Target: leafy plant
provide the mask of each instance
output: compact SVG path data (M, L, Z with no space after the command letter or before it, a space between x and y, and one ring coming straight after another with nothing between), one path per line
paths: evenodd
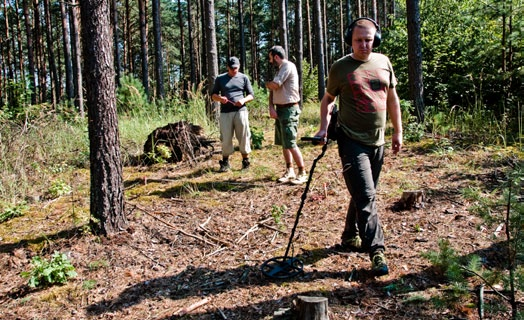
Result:
M275 223L281 228L283 227L282 222L282 216L285 212L287 209L288 208L284 205L280 206L276 205L272 205L271 214L272 218L273 218Z
M51 185L48 190L48 195L53 199L55 199L61 196L68 194L72 191L72 188L67 183L62 180L58 179L58 180L53 181Z
M11 219L17 217L22 216L25 210L26 212L27 208L28 207L24 204L20 204L13 207L9 207L3 211L0 215L0 223Z
M172 155L171 151L168 146L167 146L163 144L159 144L155 146L155 149L159 156L161 158L165 160L169 159Z
M33 257L31 264L32 264L32 269L27 272L22 272L21 276L28 279L28 285L33 288L36 287L43 287L58 284L65 284L69 278L73 278L77 276L75 268L64 253L55 252L52 256L50 261L38 256Z
M303 60L302 64L303 68L303 100L306 101L314 101L312 102L318 101L318 72L317 67L313 67L306 61L308 60Z
M402 121L404 129L403 136L406 141L413 142L417 142L421 140L424 136L425 132L425 127L424 123L419 123L416 116L414 114L414 107L411 101L401 100L400 102L402 117Z
M262 148L262 144L264 140L264 135L263 131L256 127L251 126L251 140L253 148L258 150Z

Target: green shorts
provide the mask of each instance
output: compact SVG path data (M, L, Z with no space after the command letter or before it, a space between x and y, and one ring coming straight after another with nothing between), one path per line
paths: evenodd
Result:
M282 145L284 149L291 149L297 147L297 139L299 119L301 111L298 103L296 106L285 108L276 108L278 118L275 122L275 145Z

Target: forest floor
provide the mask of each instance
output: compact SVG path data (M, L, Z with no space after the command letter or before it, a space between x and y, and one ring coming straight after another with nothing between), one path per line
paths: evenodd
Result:
M233 171L218 174L218 153L192 167L186 163L146 166L129 166L124 168L125 210L129 225L126 230L110 238L93 235L87 226L89 206L89 171L78 170L68 176L74 192L53 200L38 200L25 215L0 224L0 319L293 319L288 315L273 316L278 310L292 313L297 296L319 296L328 298L329 319L479 319L477 287L483 282L476 276L469 277L466 293L453 295L452 285L422 253L439 252L439 241L447 240L458 256L479 255L484 269L504 270L507 266L504 230L499 228L504 216L504 208L491 213L498 223L488 224L470 209L478 203L464 191L487 197L497 196L507 169L522 160L515 151L477 146L461 148L452 142L440 149L438 139L431 138L415 144L407 143L400 154L394 155L387 149L377 197L379 212L385 231L389 272L387 276L375 277L369 272L370 262L367 254L341 251L337 249L344 223L349 197L341 173L336 145L331 145L322 159L317 163L288 255L303 263L303 269L295 277L274 280L261 272L261 266L272 258L284 256L305 188L276 182L284 170L280 146L266 145L252 153L250 170L242 171L238 152L231 159ZM64 285L32 289L19 274L29 270L33 256L50 257L55 252L66 253L79 274ZM502 284L487 287L484 296L484 319L509 319L511 314L510 305L496 293ZM398 206L402 191L421 190L426 194L417 208L403 210ZM320 147L300 143L308 168L321 151Z

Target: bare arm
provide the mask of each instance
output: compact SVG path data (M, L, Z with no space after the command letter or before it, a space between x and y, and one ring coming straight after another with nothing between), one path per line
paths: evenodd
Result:
M392 149L394 154L398 153L402 147L403 141L402 133L403 135L401 112L399 99L395 88L391 88L388 90L387 101L387 112L389 113L394 130L392 137Z
M269 114L271 118L276 119L278 118L276 110L273 103L273 92L274 91L270 90L269 95ZM268 87L269 89L269 86Z
M224 96L222 96L218 94L213 94L212 96L212 100L216 102L219 102L223 104L227 103L228 99Z
M331 113L333 109L336 97L326 92L323 97L321 101L320 110L320 127L319 131L315 135L316 137L320 137L327 138L327 130L329 123L331 119Z

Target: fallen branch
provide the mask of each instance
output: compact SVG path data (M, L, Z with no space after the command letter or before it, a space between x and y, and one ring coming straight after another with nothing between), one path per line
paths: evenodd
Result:
M214 246L217 244L208 241L200 237L186 232L180 229L168 222L158 217L157 217L146 210L142 208L141 209L138 205L127 203L131 205L153 218L163 223L167 226L176 231L185 235L189 237L191 237L206 243Z
M468 272L478 277L488 285L493 291L496 294L505 300L509 302L512 300L500 292L495 288L481 275L474 271L467 268L463 266L460 266L460 268L467 272Z
M206 298L204 299L199 301L187 307L180 309L172 315L175 316L181 316L186 314L208 303L210 299Z
M247 231L245 232L243 236L242 236L234 242L237 243L239 243L240 242L251 233L258 230L259 228L257 227L262 226L266 226L263 224L273 219L271 218L267 218L267 219L260 221L259 221Z
M253 226L249 229L249 230L245 232L243 236L242 236L238 239L234 242L236 243L238 243L240 242L245 238L251 233L258 230L259 228L258 229L258 224Z

